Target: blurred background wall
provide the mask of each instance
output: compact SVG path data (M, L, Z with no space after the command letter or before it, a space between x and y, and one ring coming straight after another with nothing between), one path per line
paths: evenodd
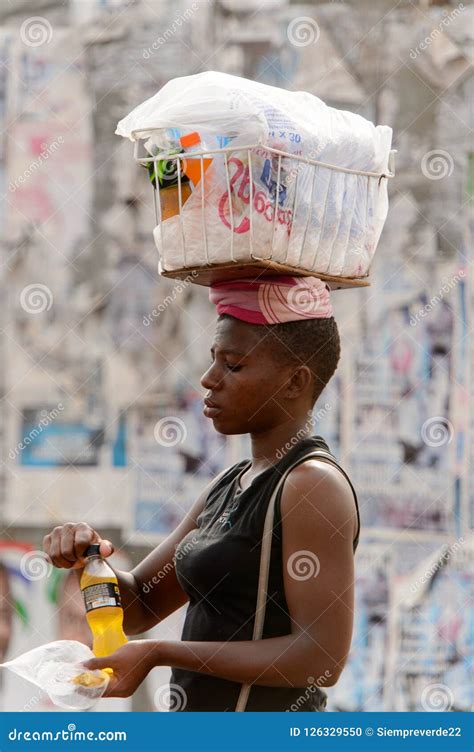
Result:
M88 642L79 592L65 572L51 569L40 554L44 534L61 522L85 520L117 544L116 566L129 569L177 524L209 477L222 467L249 455L246 437L227 440L215 433L201 414L199 378L207 363L215 317L205 289L159 278L152 232L155 224L151 189L144 170L132 161L132 145L113 134L118 120L172 78L209 70L224 71L285 88L308 90L330 104L393 127L397 175L390 183L391 208L371 272L371 288L334 292L333 302L344 345L340 368L315 407L316 426L351 476L361 499L362 537L357 556L357 603L351 656L340 682L328 691L332 710L468 710L472 705L472 649L473 467L470 389L472 286L469 281L472 228L468 212L473 186L472 105L473 6L469 3L393 0L297 3L280 0L163 1L155 0L12 0L2 5L0 45L0 177L2 197L0 371L0 563L0 659L55 638L72 637ZM132 700L101 701L96 709L166 710L167 669L155 670ZM22 680L3 673L1 698L3 710L51 710L43 693ZM180 611L152 633L177 638L184 613Z

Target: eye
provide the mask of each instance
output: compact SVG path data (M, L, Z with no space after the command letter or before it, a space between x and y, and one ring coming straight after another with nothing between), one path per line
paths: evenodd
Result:
M241 365L235 366L229 365L231 364L226 364L226 368L231 371L234 372L240 371L242 367Z

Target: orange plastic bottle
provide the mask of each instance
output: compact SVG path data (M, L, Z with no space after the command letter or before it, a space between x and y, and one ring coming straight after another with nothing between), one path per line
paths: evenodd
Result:
M185 162L184 172L191 181L194 187L201 181L201 157L194 157L190 156ZM201 139L199 133L193 132L180 137L180 142L183 149L188 149L191 147L201 145ZM205 173L214 159L203 157L203 173Z
M93 636L93 652L96 657L103 657L111 654L128 641L123 629L123 612L117 578L113 570L100 555L100 544L91 544L83 554L87 559L87 563L83 570L80 581L81 590L83 594L86 611L86 617Z

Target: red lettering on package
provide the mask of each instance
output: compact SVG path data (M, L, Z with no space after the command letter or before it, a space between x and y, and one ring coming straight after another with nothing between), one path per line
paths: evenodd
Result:
M250 181L249 168L238 158L232 157L228 162L230 177L230 194L235 196L246 205L250 204ZM254 210L269 222L273 222L275 209L274 203L265 192L260 190L254 192L252 203ZM225 226L231 229L229 205L229 193L227 189L222 195L218 203L219 217ZM277 208L277 219L279 224L286 225L288 234L290 234L292 221L292 210ZM247 233L250 228L250 219L245 215L237 226L234 222L233 231L238 234Z

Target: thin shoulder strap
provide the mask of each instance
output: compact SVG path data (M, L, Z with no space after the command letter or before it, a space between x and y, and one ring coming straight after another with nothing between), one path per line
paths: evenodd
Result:
M323 450L314 450L297 460L287 468L280 478L269 501L263 530L258 589L253 635L252 640L258 640L262 638L267 600L267 594L274 518L275 504L279 492L290 471L302 463L312 458L324 460L339 467L331 454ZM242 684L235 712L241 712L245 710L252 684Z

